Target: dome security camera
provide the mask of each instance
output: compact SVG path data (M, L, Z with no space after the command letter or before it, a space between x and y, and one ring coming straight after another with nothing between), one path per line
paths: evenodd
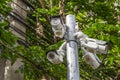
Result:
M59 64L63 62L63 59L65 55L66 47L66 42L64 42L60 47L58 50L52 50L46 53L47 54L47 58L51 63L55 64Z

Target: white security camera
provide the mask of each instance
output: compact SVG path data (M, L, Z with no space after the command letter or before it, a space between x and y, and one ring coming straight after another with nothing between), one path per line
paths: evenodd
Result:
M89 49L90 51L91 49L95 52L99 52L105 54L107 53L107 43L104 41L90 38L88 38L88 36L81 31L77 32L73 35L78 39L78 42L80 42L80 45Z
M87 41L94 42L101 45L106 45L108 43L105 41L99 40L91 38L86 38Z
M58 16L53 16L50 18L50 22L52 26L52 29L56 37L58 37L63 38L65 34L66 28L62 20L60 15Z
M83 43L81 44L86 47L94 50L101 53L106 54L107 52L108 46L107 48L107 43L104 41L90 38L86 38L86 41Z
M55 64L59 64L63 62L63 59L65 55L66 43L65 41L60 47L59 50L52 50L48 52L47 53L47 58L51 63Z
M100 66L100 62L101 62L98 57L94 54L89 52L83 48L82 47L83 53L83 58L87 64L91 65L92 68L95 69L99 67Z
M59 64L63 62L63 57L65 57L61 54L64 54L60 51L56 51L52 50L54 51L49 51L47 54L47 58L51 63L55 64Z

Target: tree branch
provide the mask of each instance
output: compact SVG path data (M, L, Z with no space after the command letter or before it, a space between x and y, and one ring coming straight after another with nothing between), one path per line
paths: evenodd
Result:
M46 9L45 6L44 1L43 0L39 0L40 4L42 8L42 9ZM49 17L46 13L46 16L49 23L49 20L50 22Z

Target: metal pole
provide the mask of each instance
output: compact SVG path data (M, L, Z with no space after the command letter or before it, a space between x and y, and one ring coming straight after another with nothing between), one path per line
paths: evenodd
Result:
M67 31L67 38L68 42L66 47L67 53L67 63L68 67L67 76L67 80L80 80L79 70L78 57L78 45L75 38L74 38L73 34L75 33L75 29L76 21L75 16L70 14L71 15L67 15L66 19Z

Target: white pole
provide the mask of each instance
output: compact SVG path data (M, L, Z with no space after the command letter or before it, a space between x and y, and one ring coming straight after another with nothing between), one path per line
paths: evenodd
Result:
M71 15L67 15L66 19L67 31L67 38L68 42L66 47L67 53L67 61L68 69L67 76L67 80L80 80L79 70L78 57L78 45L75 38L74 38L73 34L75 33L75 29L76 21L75 16L70 14Z

